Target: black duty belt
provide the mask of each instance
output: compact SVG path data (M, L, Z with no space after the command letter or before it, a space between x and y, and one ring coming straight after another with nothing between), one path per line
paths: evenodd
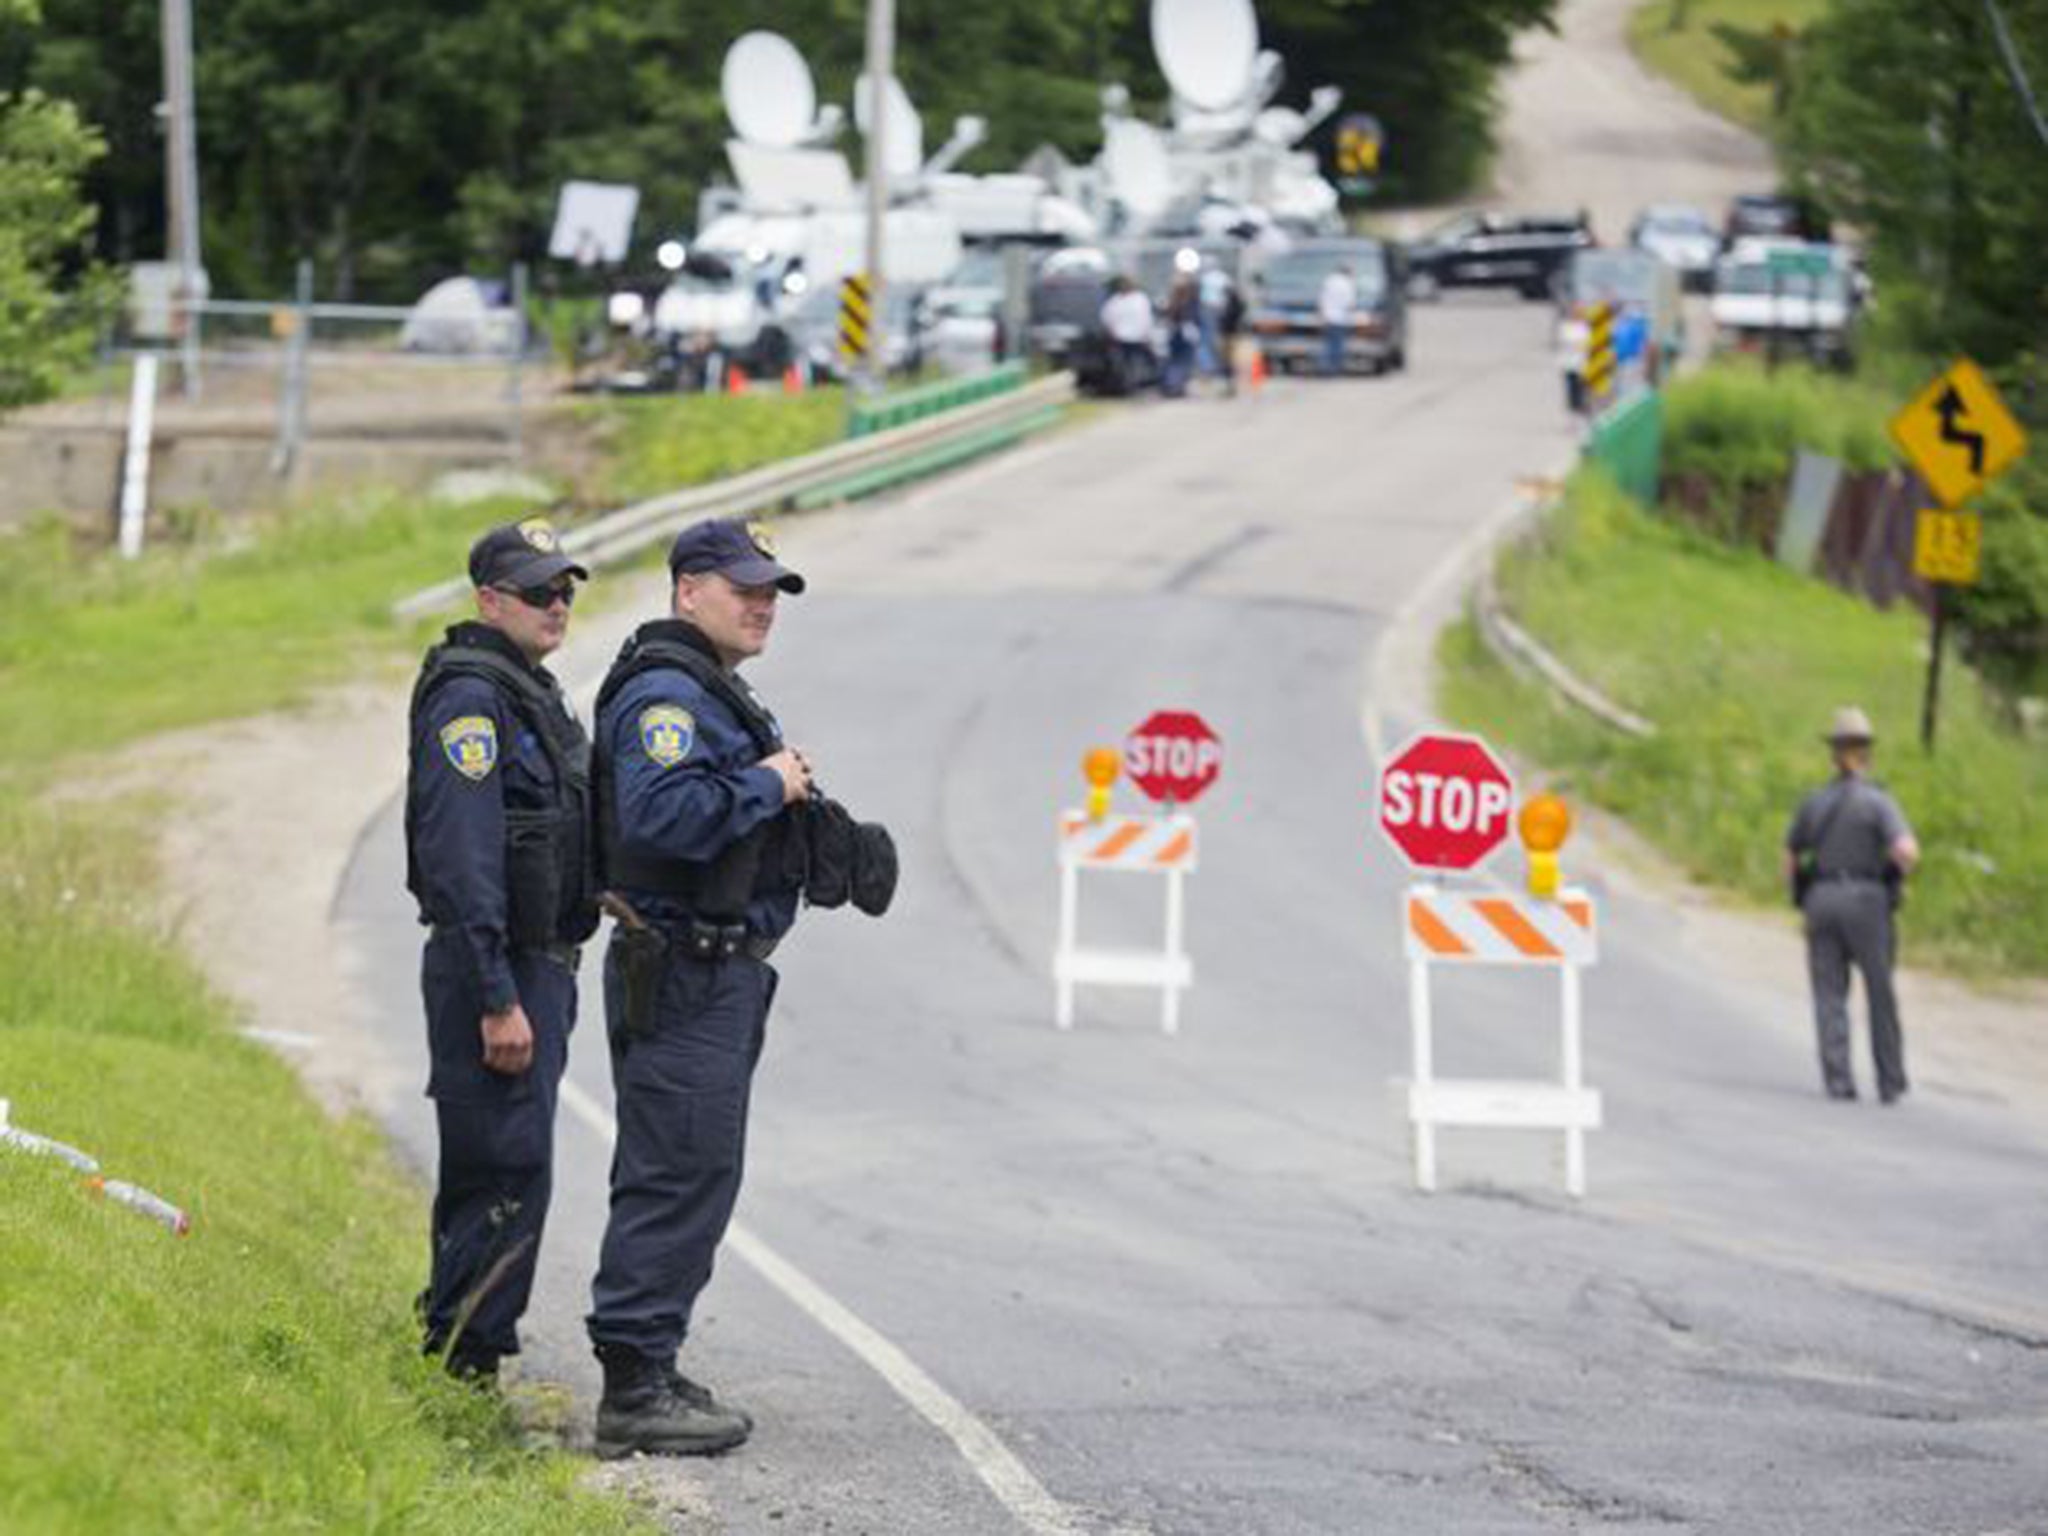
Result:
M1843 871L1823 871L1816 874L1816 881L1822 883L1864 884L1879 885L1885 883L1882 875Z
M717 961L743 955L763 962L775 951L780 939L754 933L743 923L721 924L693 919L666 927L673 952L686 958L702 961Z

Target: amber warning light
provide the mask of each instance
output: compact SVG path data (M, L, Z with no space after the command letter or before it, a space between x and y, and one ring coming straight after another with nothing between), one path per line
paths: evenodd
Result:
M1568 805L1555 794L1543 792L1526 801L1519 814L1517 826L1528 857L1528 887L1532 895L1555 899L1560 883L1559 851L1571 832L1572 818Z
M1111 791L1121 771L1122 755L1115 747L1102 746L1092 749L1085 754L1082 763L1083 773L1088 783L1087 814L1091 821L1099 821L1108 813Z

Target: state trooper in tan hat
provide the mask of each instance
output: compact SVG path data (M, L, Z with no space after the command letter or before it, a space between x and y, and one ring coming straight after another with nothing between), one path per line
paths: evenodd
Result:
M1908 1089L1892 974L1896 952L1894 921L1905 879L1919 859L1919 845L1894 798L1868 777L1875 732L1865 711L1849 705L1837 710L1825 737L1837 770L1832 782L1804 797L1785 839L1784 870L1795 903L1804 914L1810 978L1823 1083L1830 1099L1853 1100L1857 1097L1851 1062L1848 994L1851 964L1863 975L1879 1098L1890 1105Z

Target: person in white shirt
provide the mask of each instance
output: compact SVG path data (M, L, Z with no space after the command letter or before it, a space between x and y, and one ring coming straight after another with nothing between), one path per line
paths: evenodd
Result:
M1129 390L1149 380L1158 368L1153 345L1154 311L1148 296L1128 277L1120 275L1112 282L1110 294L1103 303L1099 317L1110 344L1110 361L1122 389Z
M1349 263L1340 263L1327 274L1319 291L1318 312L1323 328L1323 371L1331 376L1344 372L1345 343L1352 329L1358 296L1357 288Z

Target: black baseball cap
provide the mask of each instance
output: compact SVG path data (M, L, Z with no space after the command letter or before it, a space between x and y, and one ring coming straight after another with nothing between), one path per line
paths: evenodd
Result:
M773 538L765 524L738 517L707 519L682 530L673 542L668 559L672 575L718 572L740 586L763 586L771 584L792 595L805 591L805 579L776 560Z
M526 589L540 588L566 572L581 580L588 580L589 571L562 552L554 527L544 518L534 517L491 529L472 545L467 568L474 586Z

